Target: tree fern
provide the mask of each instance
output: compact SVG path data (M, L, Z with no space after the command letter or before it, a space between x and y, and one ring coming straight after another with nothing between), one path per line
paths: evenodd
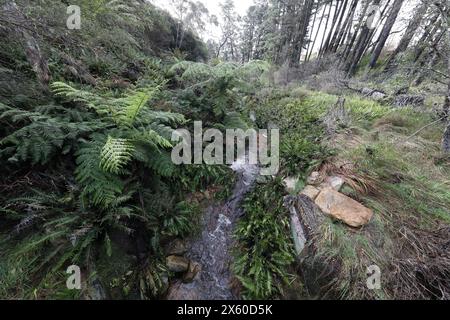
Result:
M170 70L172 74L184 87L186 92L194 91L196 96L201 95L198 102L202 107L203 114L209 111L213 115L215 122L222 122L227 112L236 111L242 106L243 99L254 92L255 88L263 83L263 75L269 68L267 63L260 61L255 61L242 65L230 62L223 62L213 66L200 63L183 61L174 65Z
M204 84L209 81L214 81L222 77L228 77L233 79L242 84L242 81L251 79L255 80L269 69L269 64L263 61L255 60L243 65L231 62L223 62L213 66L202 63L183 61L176 64L169 70L172 74L179 75L181 80L190 83Z
M77 89L63 83L55 83L51 86L56 95L75 102L84 104L90 109L95 110L99 115L103 116L102 121L109 122L110 126L101 135L97 134L93 135L90 141L83 144L77 153L77 166L76 173L77 179L84 187L83 194L92 200L93 204L106 208L111 206L115 198L123 192L124 185L119 175L127 175L126 166L134 159L163 176L169 176L173 171L173 165L164 150L172 148L170 140L173 130L171 126L184 122L184 117L179 114L150 110L147 105L154 95L159 91L159 87L147 88L129 92L128 94L118 98L107 95L101 96Z

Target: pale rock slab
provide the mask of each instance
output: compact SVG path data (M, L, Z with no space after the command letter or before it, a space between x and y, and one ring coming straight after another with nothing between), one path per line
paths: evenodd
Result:
M341 191L340 190L344 184L344 179L338 176L329 176L331 177L327 177L325 181L320 185L320 189L331 188L334 190L339 191Z
M369 223L373 215L373 211L371 209L367 208L356 201L330 188L325 188L320 193L315 200L316 205L325 213L353 227L360 227Z
M315 199L320 192L321 191L317 188L313 186L307 185L301 193L302 194L308 197L313 200Z

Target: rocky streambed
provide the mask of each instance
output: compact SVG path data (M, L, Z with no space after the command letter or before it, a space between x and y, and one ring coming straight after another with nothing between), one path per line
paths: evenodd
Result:
M247 159L239 159L230 167L237 173L237 181L231 197L223 204L216 204L208 208L202 218L202 232L198 237L188 242L184 256L170 255L167 259L167 263L174 271L178 266L180 271L185 271L183 279L176 280L169 288L167 299L172 300L230 300L239 298L232 288L233 277L231 269L232 257L231 252L233 244L233 232L235 223L243 213L240 205L245 196L253 187L259 174L259 167L248 163Z

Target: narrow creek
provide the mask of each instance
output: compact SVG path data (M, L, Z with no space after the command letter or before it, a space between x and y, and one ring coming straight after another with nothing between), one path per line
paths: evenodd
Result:
M229 300L238 298L231 288L232 276L231 266L232 260L233 232L236 221L244 214L241 208L241 203L245 196L253 187L259 172L259 166L249 164L247 158L243 158L237 160L231 167L238 177L231 197L223 204L211 206L207 209L202 218L202 233L188 245L188 252L185 257L200 264L201 270L196 276L192 282L186 283L179 281L172 285L171 291L167 298L175 300L183 299L188 300Z

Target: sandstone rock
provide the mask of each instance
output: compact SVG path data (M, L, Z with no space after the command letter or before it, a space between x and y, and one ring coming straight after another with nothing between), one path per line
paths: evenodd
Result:
M184 255L187 251L187 248L186 243L179 239L176 239L170 243L169 244L166 249L166 255L170 256L171 255L175 255L180 256Z
M330 215L335 218L342 221L348 225L354 227L360 227L368 223L371 219L373 215L373 211L365 207L356 201L330 188L325 188L320 192L315 201L319 208L326 214Z
M315 199L320 192L320 190L315 187L309 185L305 187L305 189L300 193L304 195L305 195L313 200Z
M199 263L192 261L191 261L189 265L188 271L184 274L183 278L183 282L186 283L192 282L196 277L199 272L201 271L201 267Z
M342 187L344 183L344 181L341 177L335 176L330 176L332 177L327 177L325 181L320 185L320 189L331 188L337 191L339 191Z
M166 258L166 265L170 271L175 272L184 272L188 270L189 266L189 260L183 257L172 255L167 257Z
M318 183L318 181L320 177L320 176L319 172L315 171L316 172L312 172L310 176L308 177L307 182L309 184L314 184Z

